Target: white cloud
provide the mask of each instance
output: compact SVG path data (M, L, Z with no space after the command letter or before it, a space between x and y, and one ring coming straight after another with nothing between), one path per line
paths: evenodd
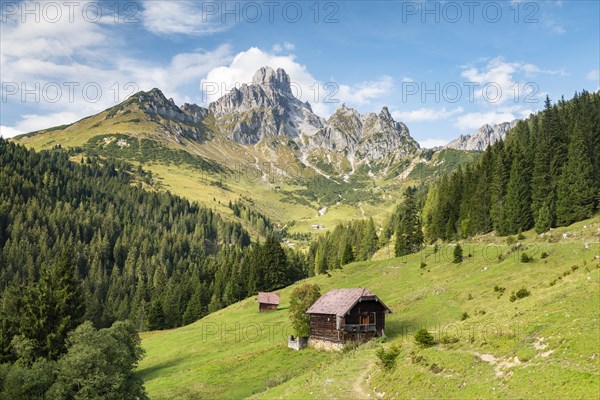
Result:
M210 4L211 10L207 6L207 2L197 1L165 1L145 0L143 4L142 18L144 26L150 32L161 35L183 34L199 36L212 34L226 30L232 25L222 21L212 8L220 6L215 3Z
M295 50L295 45L292 43L288 42L285 42L281 43L277 43L272 47L272 51L275 53L280 53L284 51L284 50L289 51L291 51Z
M82 118L75 113L71 112L60 112L51 114L41 115L34 114L28 115L23 115L21 120L14 127L0 126L0 135L5 138L13 137L17 135L61 125L72 123Z
M312 76L305 66L297 62L293 54L283 55L269 53L258 48L253 47L245 51L238 53L229 64L212 69L202 81L201 86L205 91L203 98L205 103L214 101L234 88L242 84L251 82L254 74L258 69L264 66L269 66L273 68L283 68L288 74L292 82L292 90L299 99L311 103L313 109L318 115L327 116L331 114L339 104L344 103L355 106L367 104L389 93L393 87L393 79L385 75L372 81L358 83L351 85L334 82L322 82Z
M450 142L449 141L445 139L439 139L429 138L424 140L420 140L419 143L422 148L432 148L445 145Z
M464 110L462 107L458 107L452 110L447 110L444 106L438 110L431 108L420 108L416 110L408 111L393 111L392 116L396 119L404 122L427 121L435 121L439 120L446 119L454 115L464 112Z
M511 112L502 112L491 111L487 112L476 112L463 115L457 118L455 125L463 131L469 131L478 129L485 124L496 124L513 120L516 118Z
M463 66L461 76L470 82L476 84L474 87L474 93L477 100L491 106L500 106L508 101L519 103L526 101L531 101L531 95L534 95L539 89L536 82L531 80L531 78L541 74L548 75L556 75L563 76L568 75L563 69L557 70L545 70L534 64L516 61L512 62L505 61L502 57L497 57L489 60L488 59L486 64L480 67L469 65Z
M2 37L2 51L0 59L0 67L2 71L3 89L10 85L19 89L14 95L6 95L7 102L33 104L35 111L22 115L12 114L9 123L3 115L3 135L11 135L49 127L58 124L71 123L85 116L94 114L114 105L137 91L158 87L169 97L188 100L190 96L200 98L200 93L197 88L201 78L214 68L230 61L232 57L230 45L223 45L211 50L200 50L175 55L172 59L160 62L143 62L130 57L130 53L114 35L109 28L114 21L105 20L95 23L89 22L82 18L81 10L74 13L75 18L71 21L65 8L63 18L53 24L42 17L37 24L34 18L28 18L24 23L16 16L9 17L7 22L0 24L0 33ZM25 88L37 88L38 100L29 95L23 102L21 94ZM56 100L54 95L57 86L61 92ZM83 89L86 85L90 89L86 98Z
M600 74L599 70L591 70L587 75L586 77L588 80L597 81L600 79Z

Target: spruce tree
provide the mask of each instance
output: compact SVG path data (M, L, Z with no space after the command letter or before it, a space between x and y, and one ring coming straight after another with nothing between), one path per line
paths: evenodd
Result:
M43 264L39 281L30 285L25 294L24 309L20 324L20 334L31 343L33 358L42 357L54 360L66 351L65 341L68 333L81 323L85 310L85 302L83 292L75 270L70 253L64 252L55 262Z
M499 233L503 235L512 234L529 229L532 224L530 181L530 174L529 166L522 149L517 149L511 168L507 191L504 201L504 222L501 226Z
M354 261L354 255L351 244L350 243L346 241L344 247L341 260L341 265L345 265L350 263Z
M592 215L594 209L595 191L593 175L593 168L589 154L589 150L585 138L585 134L577 123L576 125L569 145L568 156L568 161L563 170L558 185L558 195L556 208L557 224L562 225L568 225L576 221L588 218Z

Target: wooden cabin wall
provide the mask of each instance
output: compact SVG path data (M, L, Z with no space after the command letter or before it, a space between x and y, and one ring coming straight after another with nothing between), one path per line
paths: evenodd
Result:
M334 341L339 341L338 332L336 329L336 319L335 315L319 314L310 314L310 326L311 330L310 335L312 337Z

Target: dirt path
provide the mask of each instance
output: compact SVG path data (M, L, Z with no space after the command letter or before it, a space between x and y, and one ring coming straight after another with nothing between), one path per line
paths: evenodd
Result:
M357 377L354 381L352 385L352 389L351 398L354 399L366 399L370 398L369 393L365 390L363 386L367 383L367 375L369 375L372 368L374 364L371 361L362 371Z

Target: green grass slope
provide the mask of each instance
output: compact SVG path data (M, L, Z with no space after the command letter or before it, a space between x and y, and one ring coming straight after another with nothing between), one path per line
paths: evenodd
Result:
M321 286L323 293L332 288L365 287L375 292L393 311L386 322L387 341L374 341L340 353L321 352L310 349L298 352L286 348L286 337L290 332L287 309L292 286L281 290L282 303L278 312L259 315L255 298L246 299L178 330L143 333L143 346L147 353L139 368L151 399L254 398L322 399L327 398L375 398L394 399L417 398L496 398L597 399L600 393L600 259L600 218L596 218L552 231L543 238L527 231L520 247L509 246L505 239L488 235L462 243L465 255L472 254L460 264L452 263L452 247L443 245L436 254L430 246L421 253L402 258L351 264L339 270L307 280ZM448 336L459 341L422 350L413 343L412 333L420 327L426 327L438 338ZM385 373L375 354L376 347L400 344L401 353L393 370ZM530 296L511 302L510 294L522 288L530 290ZM530 263L520 262L523 250L535 260ZM493 290L495 286L505 288L504 292ZM470 317L461 320L465 311Z

